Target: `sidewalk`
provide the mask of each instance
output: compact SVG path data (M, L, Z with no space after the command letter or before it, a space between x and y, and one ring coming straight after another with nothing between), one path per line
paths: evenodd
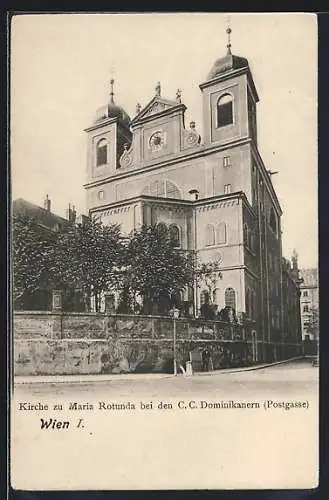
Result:
M130 373L126 374L90 374L68 375L43 375L15 376L14 385L37 383L37 384L44 383L50 384L67 383L85 383L114 381L151 380L159 380L167 378L173 378L174 374L160 373ZM258 370L273 366L292 362L297 360L306 359L302 356L272 363L267 363L245 367L238 368L214 370L209 372L196 372L191 376L207 376L222 375L241 372ZM184 376L179 373L180 378Z
M253 365L245 367L235 368L229 368L217 370L214 370L210 372L197 372L192 375L195 376L205 376L215 374L228 374L242 372L253 371L263 369L270 367L279 365L289 363L300 360L305 359L305 356L297 356L299 357L290 358L286 360L279 361L270 363L265 363L257 365Z

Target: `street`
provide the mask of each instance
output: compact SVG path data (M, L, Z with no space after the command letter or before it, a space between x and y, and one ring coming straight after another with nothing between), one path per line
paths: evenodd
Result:
M165 374L156 376L151 374L137 375L132 375L128 378L118 375L113 377L109 380L97 380L95 376L92 381L51 383L53 382L15 384L15 397L19 398L28 396L49 397L69 397L83 398L90 397L94 399L98 397L116 398L147 397L155 398L172 397L179 397L186 392L192 396L216 396L220 392L221 397L240 397L247 394L249 398L268 396L272 394L288 397L293 397L297 394L302 394L308 397L315 397L318 374L318 368L313 367L309 359L276 365L263 369L225 373L225 371L213 373L199 373L191 377L173 376Z

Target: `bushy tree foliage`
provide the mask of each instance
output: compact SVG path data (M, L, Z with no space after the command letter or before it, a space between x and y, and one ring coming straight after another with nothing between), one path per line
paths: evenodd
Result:
M188 284L193 285L194 272L193 259L191 255L174 247L168 233L159 231L157 227L144 225L140 229L133 232L129 240L126 252L126 258L125 281L134 295L139 294L143 299L144 305L147 312L152 312L153 306L157 304L161 297L167 297L170 302L174 295L184 290Z
M105 226L100 222L87 217L84 222L72 227L68 232L60 234L53 248L54 259L50 270L54 278L54 286L62 289L69 288L73 286L83 292L87 309L91 297L95 297L96 305L96 310L99 310L99 302L101 292L110 290L119 285L121 273L120 268L122 264L122 245L120 239L120 229L118 225Z
M14 301L24 301L25 297L38 291L45 289L49 286L51 279L48 270L53 239L43 230L38 227L34 219L21 215L15 215L12 221L12 240L13 294Z
M195 275L198 286L202 285L205 286L208 292L210 304L213 300L213 293L216 287L217 280L222 278L222 274L220 270L220 260L213 261L201 262L197 259L195 267Z
M121 270L123 254L120 236L120 229L118 225L103 226L101 222L86 217L84 222L70 228L64 232L58 233L49 233L46 238L34 220L27 217L18 216L13 219L13 249L14 299L18 299L27 294L32 294L38 290L45 289L51 290L57 288L65 292L79 289L84 295L86 307L88 309L91 297L95 297L97 311L99 308L100 292L112 289L120 284Z

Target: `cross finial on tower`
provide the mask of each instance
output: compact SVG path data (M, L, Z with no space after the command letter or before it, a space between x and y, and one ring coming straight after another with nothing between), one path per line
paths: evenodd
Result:
M114 104L114 93L113 88L114 84L114 80L115 79L111 78L110 83L110 103L113 104Z
M155 88L155 95L159 97L161 96L161 86L160 82L158 82Z
M226 32L228 36L227 51L227 55L231 55L231 36L232 30L230 26L230 19L231 18L227 17L227 27Z

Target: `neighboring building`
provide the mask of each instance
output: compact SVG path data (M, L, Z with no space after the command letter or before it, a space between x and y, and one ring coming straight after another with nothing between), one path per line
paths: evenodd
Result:
M69 208L67 212L67 219L55 214L51 210L51 202L47 194L44 203L44 207L39 206L20 198L13 201L13 207L12 212L13 216L21 215L33 219L41 234L45 236L67 229L72 224L76 222L76 212L74 206Z
M122 108L114 103L113 79L109 103L98 110L94 122L87 128L88 142L86 194L88 213L106 223L119 223L124 234L143 224L164 225L175 235L177 246L188 251L197 251L203 261L220 260L222 278L218 280L212 297L208 297L206 287L199 287L198 291L187 290L183 298L185 309L198 316L202 303L209 298L220 309L226 305L232 306L237 313L254 321L258 339L268 343L269 354L263 353L263 357L273 358L272 342L283 343L283 322L285 302L281 287L282 277L281 208L271 180L272 173L265 166L258 150L256 108L259 99L247 58L232 55L229 42L226 55L216 60L200 87L203 103L203 139L198 133L194 121L186 129L184 118L185 108L179 89L174 100L162 97L160 82L155 89L155 94L143 109L137 104L136 113L132 121Z
M299 272L303 281L300 287L301 294L300 299L300 305L302 328L302 336L303 340L318 340L319 330L319 299L318 276L318 271L315 267L311 269L303 269Z
M283 334L282 336L286 344L293 344L300 343L302 339L301 332L300 298L300 285L302 281L300 277L300 273L298 266L297 254L294 251L291 262L287 259L283 258L282 267L282 291L283 305L282 310L283 316L282 320L283 328Z

